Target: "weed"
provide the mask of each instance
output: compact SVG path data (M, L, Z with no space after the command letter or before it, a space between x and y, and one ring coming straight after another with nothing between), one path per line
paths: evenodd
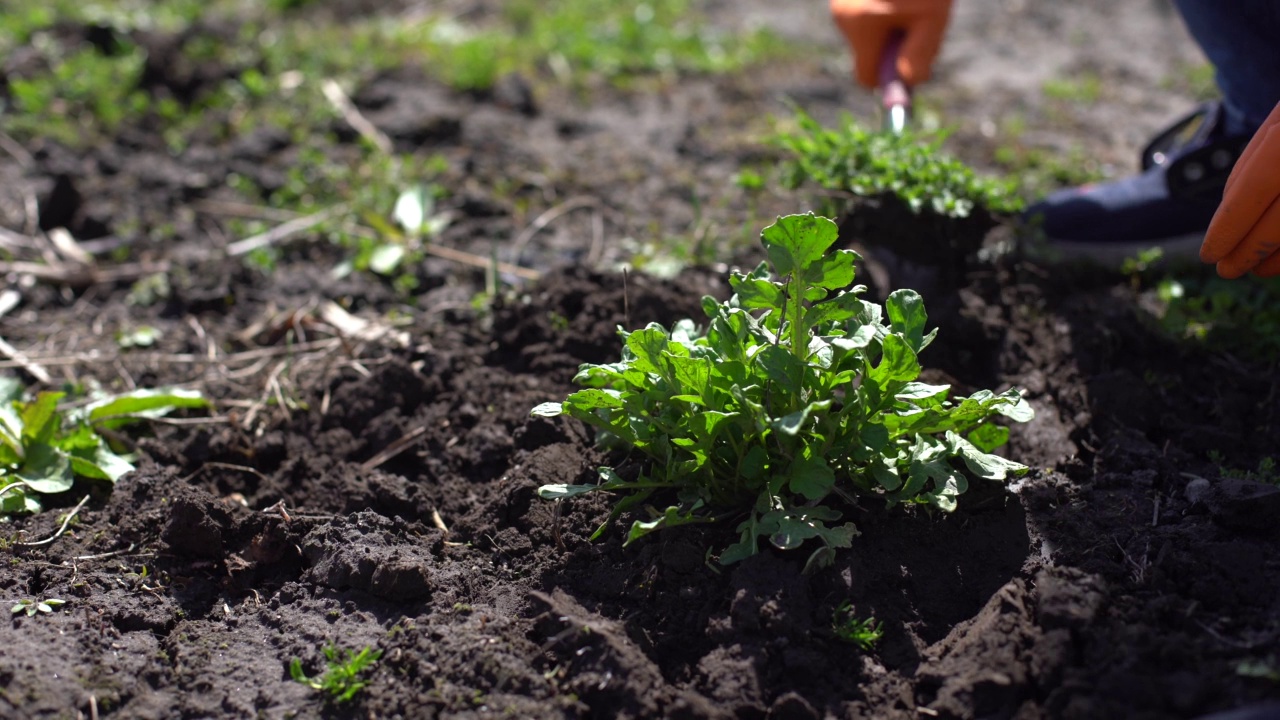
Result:
M1275 655L1264 659L1241 660L1236 667L1236 674L1242 677L1254 678L1280 684L1280 663Z
M19 600L16 604L11 607L11 613L14 614L25 612L28 617L32 617L39 613L51 614L55 608L65 604L65 600L50 598L38 600L28 598Z
M1102 84L1101 79L1096 73L1086 72L1069 79L1050 79L1043 84L1042 91L1045 96L1053 100L1082 105L1090 105L1096 103L1102 93Z
M382 650L373 650L368 646L357 652L349 649L341 651L334 645L330 644L323 648L327 668L321 676L309 677L304 673L301 660L295 657L290 664L290 674L292 679L325 694L327 699L337 703L347 702L369 684L359 676L379 660L382 654Z
M1173 337L1197 342L1207 347L1237 354L1247 359L1266 362L1280 356L1280 279L1252 279L1248 282L1228 281L1198 269L1194 271L1169 271L1155 283L1155 316L1161 328Z
M877 623L873 617L863 619L856 616L850 602L845 601L833 612L832 629L836 637L848 643L854 644L864 651L870 651L883 636L883 622Z
M38 495L62 493L70 489L76 477L113 482L134 468L128 458L113 448L107 439L117 428L140 419L159 417L179 408L204 408L208 403L196 393L182 390L141 390L123 395L102 398L75 409L60 408L58 404L66 394L61 392L42 392L29 402L21 401L25 389L16 380L0 377L0 514L18 512L37 512L42 508Z
M940 152L940 140L928 141L912 133L900 136L863 129L847 114L840 128L827 129L802 111L797 110L796 130L776 133L770 141L791 155L783 171L783 184L792 189L811 182L825 189L867 197L894 194L917 214L926 208L945 217L967 217L977 205L995 213L1011 214L1021 209L1022 203L1012 182L980 178L970 167Z
M852 523L836 524L841 512L822 502L829 497L860 494L951 511L969 483L960 465L979 477L998 480L1027 471L1025 467L990 453L1007 438L1007 430L983 424L996 413L1023 422L1034 414L1016 389L998 395L986 390L950 401L950 386L919 383L918 355L937 335L924 330L927 318L921 297L911 289L892 292L884 308L859 298L865 287L852 287L856 254L848 250L829 251L838 233L833 221L810 214L781 217L760 235L769 260L751 272L730 277L735 294L728 302L702 299L709 326L701 330L690 320L679 321L670 331L655 323L633 333L619 329L625 345L620 363L582 366L574 380L585 387L563 401L540 404L532 414L548 417L566 414L598 428L603 443L638 449L653 462L644 475L630 481L603 467L600 485L543 485L540 497L557 499L600 490L623 493L609 519L641 506L658 492L674 495L671 505L632 525L627 544L661 528L739 518L739 541L719 554L726 565L756 553L760 536L781 549L795 549L814 537L821 542L807 567L825 565L858 534Z
M1255 470L1245 470L1227 466L1225 457L1220 451L1210 451L1207 459L1219 466L1219 471L1222 477L1248 480L1276 485L1280 485L1280 465L1274 457L1267 456L1260 459Z

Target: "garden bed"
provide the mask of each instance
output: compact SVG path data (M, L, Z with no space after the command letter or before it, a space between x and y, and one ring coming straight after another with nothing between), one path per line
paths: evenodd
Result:
M580 422L530 416L536 404L565 398L579 364L618 358L617 328L702 317L701 296L728 297L726 267L753 267L762 253L747 242L708 258L691 251L672 279L607 269L640 254L621 239L684 234L699 248L708 233L754 234L776 214L800 211L801 194L729 192L734 173L778 157L736 132L789 91L829 116L854 92L816 63L796 59L750 77L707 75L637 87L535 88L513 75L502 91L464 93L404 67L369 76L350 98L402 154L425 149L449 159L440 204L453 218L435 242L455 255L430 254L413 272L412 288L363 270L333 278L344 251L303 232L261 268L222 252L242 204L230 176L284 188L306 143L265 128L226 141L196 134L177 152L145 126L127 124L91 147L40 141L0 159L6 229L66 226L88 247L133 239L126 263L34 281L10 273L22 302L0 320L0 335L50 375L47 386L193 387L213 401L213 410L151 424L137 440L138 468L112 486L84 481L40 513L3 523L2 599L65 600L53 613L15 613L0 632L0 714L9 717L213 717L1182 718L1280 698L1279 490L1262 472L1280 434L1275 362L1172 339L1148 318L1132 276L1098 268L1060 267L1011 255L975 264L952 286L924 296L940 339L920 356L931 381L970 389L1020 387L1037 412L1001 452L1033 467L1012 485L976 482L951 515L863 499L840 507L862 534L826 568L804 575L805 554L770 549L726 568L707 553L736 539L732 523L669 529L623 548L624 528L587 540L610 510L598 493L555 503L536 497L540 484L595 482L595 468L626 459L600 450ZM295 657L310 676L323 670L325 645L382 652L353 700L336 704L289 675ZM884 637L868 651L837 637L832 620L843 605L883 623ZM329 159L358 153L359 134L337 118ZM169 285L160 298L145 302L137 282L163 268ZM121 347L141 326L162 331L151 347ZM525 278L487 263L493 256L541 275ZM31 365L8 361L6 371L34 383ZM38 199L40 222L24 217L25 197Z

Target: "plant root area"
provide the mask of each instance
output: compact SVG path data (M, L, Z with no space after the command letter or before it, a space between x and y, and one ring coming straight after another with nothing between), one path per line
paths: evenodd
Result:
M739 168L773 156L737 134L748 118L785 110L783 93L823 115L863 103L845 75L802 62L754 74L582 94L545 88L533 109L447 89L407 70L371 78L352 101L404 153L424 146L448 156L457 178L443 204L455 217L438 244L484 258L523 235L522 252L501 258L541 271L534 281L429 256L411 299L371 272L332 279L340 250L304 235L281 243L277 266L268 273L218 253L230 201L216 190L230 172L267 182L288 170L299 147L267 129L233 147L198 139L176 155L143 128L124 128L114 142L75 151L52 144L2 159L4 227L22 232L26 195L80 239L170 222L170 232L133 256L140 263L168 263L168 297L139 303L135 277L80 276L12 282L22 301L0 320L0 335L27 358L4 366L34 384L31 363L50 376L46 387L97 382L109 390L176 385L201 389L215 409L152 423L122 439L135 443L139 467L112 486L85 482L38 514L1 523L0 595L8 607L22 599L64 599L54 613L13 613L0 627L0 716L15 718L883 718L1188 718L1280 699L1280 489L1245 473L1278 449L1280 388L1272 365L1168 338L1150 323L1127 276L1005 256L923 294L940 339L920 356L930 382L953 382L957 389L1023 387L1038 414L1001 451L1034 469L1011 486L976 483L949 516L885 506L873 497L838 506L862 533L828 568L802 574L807 553L772 550L725 568L709 552L736 540L733 524L675 528L622 548L628 518L591 541L610 506L597 494L554 503L536 497L540 484L595 482L597 467L635 461L599 450L580 422L530 417L536 404L565 397L578 364L615 361L621 348L615 328L701 317L700 296L727 296L726 266L750 268L762 258L754 246L667 279L597 269L623 257L617 237L718 228L806 209L800 195L763 195L758 206L712 201ZM310 676L323 671L326 646L382 651L361 692L341 705L289 677L295 657ZM883 622L884 637L869 651L839 639L832 618L845 603L857 617ZM147 324L164 332L152 347L123 350L115 337ZM338 151L358 140L338 119ZM980 35L958 37L958 64ZM563 209L529 234L541 210ZM504 195L489 189L503 177L516 187ZM485 303L472 301L496 281L499 291ZM821 13L805 27L827 33Z

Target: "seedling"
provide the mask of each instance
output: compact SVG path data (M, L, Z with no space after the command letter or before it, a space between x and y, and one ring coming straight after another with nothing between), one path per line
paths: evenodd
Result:
M620 331L624 344L620 363L581 366L574 382L586 386L563 401L540 404L532 414L547 417L567 414L597 428L604 443L639 450L652 462L634 479L625 479L610 468L601 468L599 485L543 485L540 497L558 499L603 490L622 494L609 520L657 498L666 506L632 525L627 544L656 530L686 524L738 520L739 540L718 555L728 565L756 553L760 536L782 550L794 549L813 538L822 544L809 558L808 568L826 564L859 533L828 503L832 495L879 497L890 505L909 503L950 511L969 484L965 472L995 481L1026 472L1026 467L990 453L1007 438L1007 430L984 424L995 414L1026 422L1034 413L1016 389L998 395L984 389L967 398L949 399L950 386L919 383L918 353L933 341L937 331L925 332L927 317L921 297L911 289L892 292L884 307L860 299L864 286L853 287L855 252L830 249L838 235L833 221L809 214L783 217L761 233L768 260L748 274L734 274L729 281L736 293L728 302L702 299L709 324L704 330L683 319L669 331L656 323L634 332Z
M15 605L11 607L11 613L15 615L19 613L25 612L28 617L33 617L38 613L51 614L55 608L67 603L64 600L51 598L40 600L28 599L20 599Z
M160 417L176 409L206 407L207 403L197 392L181 390L143 390L99 400L74 410L60 408L58 404L66 394L59 392L41 392L30 402L22 402L23 386L13 379L0 378L0 513L37 512L42 508L38 495L62 493L70 489L76 477L113 482L134 468L128 458L116 450L106 438L118 428L141 419Z
M360 675L381 657L382 651L366 647L358 652L349 649L341 651L333 644L324 646L323 651L326 661L326 669L322 675L315 677L307 677L303 670L301 660L295 657L290 664L290 674L293 680L325 694L328 699L337 703L347 702L368 685L368 681L360 679Z
M883 636L883 622L877 623L873 617L863 619L855 616L851 603L845 601L833 612L832 631L841 640L856 645L864 651L870 651Z

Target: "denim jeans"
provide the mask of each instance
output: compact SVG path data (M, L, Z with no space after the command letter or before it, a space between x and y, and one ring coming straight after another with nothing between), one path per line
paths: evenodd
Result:
M1223 94L1228 133L1247 135L1253 133L1280 101L1280 0L1174 0L1189 31L1215 68L1217 84Z

